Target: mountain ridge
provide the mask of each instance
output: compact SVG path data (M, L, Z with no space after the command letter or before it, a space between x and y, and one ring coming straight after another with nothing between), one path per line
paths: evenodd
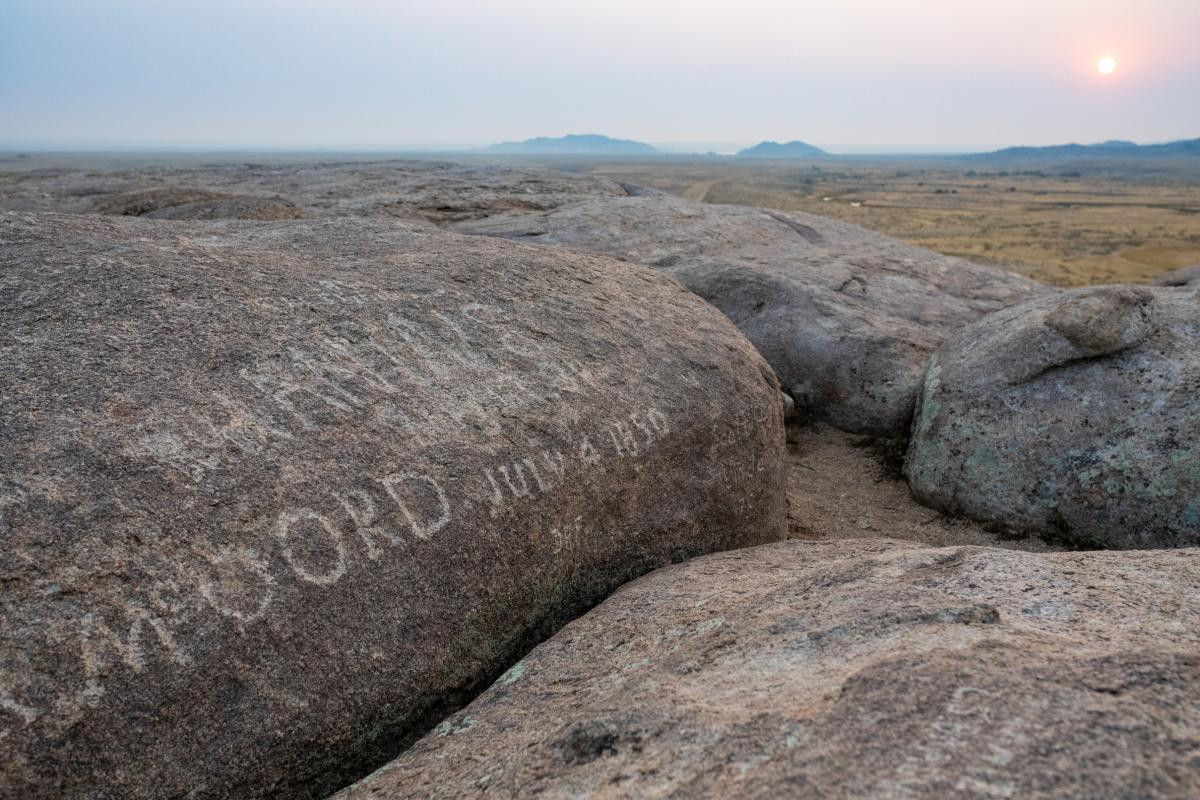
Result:
M483 149L487 152L523 154L637 155L651 155L660 154L657 149L647 144L633 140L617 139L599 134L570 134L560 137L537 137L520 141L509 141L490 145Z
M982 159L1058 158L1066 156L1083 157L1149 157L1200 156L1200 138L1196 138L1149 145L1141 145L1125 140L1108 140L1100 143L1086 144L1070 143L1061 145L1041 146L1015 146L985 153L970 154L969 158Z
M735 157L754 158L790 158L821 157L829 155L826 151L802 141L794 140L784 143L767 140L737 152Z

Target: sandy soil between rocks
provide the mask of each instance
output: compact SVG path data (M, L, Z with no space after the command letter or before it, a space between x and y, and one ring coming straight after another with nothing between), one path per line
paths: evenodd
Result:
M914 501L899 471L898 457L893 464L887 453L869 437L847 434L821 422L812 424L788 426L788 504L789 538L812 540L884 537L918 541L936 546L976 545L1045 552L1062 549L1036 538L1006 539L969 520L949 517Z

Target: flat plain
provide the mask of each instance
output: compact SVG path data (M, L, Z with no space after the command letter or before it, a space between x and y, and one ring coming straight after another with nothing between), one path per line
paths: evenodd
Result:
M877 158L776 162L736 160L599 162L574 168L665 190L697 201L759 206L784 211L806 211L851 222L942 253L998 266L1056 286L1077 286L1119 282L1144 283L1174 269L1200 262L1200 164L1196 160L1056 161L997 163L959 158L915 157L902 160Z

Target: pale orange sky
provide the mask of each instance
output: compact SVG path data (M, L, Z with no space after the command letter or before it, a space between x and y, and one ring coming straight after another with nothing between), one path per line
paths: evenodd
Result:
M765 139L799 138L835 150L962 149L1122 138L1147 141L1200 137L1200 0L992 0L825 0L821 2L611 0L607 2L444 0L5 0L0 27L0 146L379 146L476 145L540 135L593 132L657 143L743 144ZM1104 78L1094 66L1104 54L1118 59L1118 70Z

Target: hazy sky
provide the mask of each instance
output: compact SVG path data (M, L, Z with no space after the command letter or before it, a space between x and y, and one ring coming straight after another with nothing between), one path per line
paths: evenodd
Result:
M798 138L832 149L851 151L958 149L1125 138L1146 141L1200 137L1200 0L740 0L736 2L645 0L52 0L0 0L0 146L373 147L472 145L542 135L594 132L657 143L737 144ZM1110 53L1119 63L1111 77L1100 76L1095 62Z

